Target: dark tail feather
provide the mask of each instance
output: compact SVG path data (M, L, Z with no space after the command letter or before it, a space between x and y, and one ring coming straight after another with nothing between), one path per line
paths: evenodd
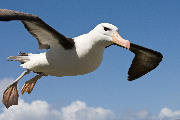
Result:
M22 63L20 64L22 64L30 60L28 54L29 53L19 53L19 55L17 56L10 56L6 59L9 61L18 61Z

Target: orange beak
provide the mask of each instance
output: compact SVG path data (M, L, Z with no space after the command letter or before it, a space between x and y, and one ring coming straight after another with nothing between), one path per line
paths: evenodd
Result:
M125 48L129 49L130 47L130 42L129 41L122 38L117 31L116 31L113 36L112 38L114 43Z

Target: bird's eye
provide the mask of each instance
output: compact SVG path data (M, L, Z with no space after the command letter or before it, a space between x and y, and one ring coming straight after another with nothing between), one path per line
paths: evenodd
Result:
M104 27L105 32L106 31L111 30L110 28Z

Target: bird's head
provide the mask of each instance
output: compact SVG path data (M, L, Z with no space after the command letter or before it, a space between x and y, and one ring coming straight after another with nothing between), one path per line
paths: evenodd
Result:
M111 24L107 23L100 23L102 24L98 24L91 32L94 32L92 33L97 35L96 36L98 39L99 40L105 41L103 42L106 43L107 46L113 44L115 44L122 47L129 49L130 47L130 42L127 40L126 40L120 36L118 32L118 28L115 26Z

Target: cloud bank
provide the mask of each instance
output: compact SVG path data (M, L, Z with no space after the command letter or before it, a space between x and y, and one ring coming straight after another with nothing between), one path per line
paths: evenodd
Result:
M19 105L17 106L10 107L9 109L5 109L4 107L4 111L0 114L0 120L114 120L114 114L109 110L99 107L96 108L92 107L88 107L84 102L78 101L73 102L68 106L64 107L59 110L52 108L47 102L38 100L31 103L32 104L27 103L22 100L19 100Z
M91 107L87 106L85 102L79 101L72 102L70 105L60 108L62 109L57 109L53 108L45 101L38 100L34 101L31 103L27 103L20 99L19 101L19 105L17 106L10 107L9 109L4 108L2 113L0 113L0 120L178 120L180 117L180 110L174 110L174 111L166 107L161 109L159 113L155 116L151 114L147 111L145 110L129 112L119 117L116 116L111 110L105 109L101 107Z
M125 114L119 114L122 116L116 115L110 110L100 107L93 107L87 106L85 102L79 101L75 101L70 104L70 105L57 109L54 108L49 104L45 101L39 100L34 101L31 103L24 102L24 100L20 99L19 101L19 105L17 106L13 106L8 109L4 107L1 113L0 114L0 120L180 120L180 110L173 110L167 107L162 108L159 113L156 114L158 115L152 115L149 111L145 110L135 111L126 112ZM6 88L13 80L14 79L9 78L5 78L1 80L0 81L0 99L2 99L2 96L3 92Z
M174 111L166 107L162 109L159 114L159 119L162 120L180 120L180 110L176 110Z

